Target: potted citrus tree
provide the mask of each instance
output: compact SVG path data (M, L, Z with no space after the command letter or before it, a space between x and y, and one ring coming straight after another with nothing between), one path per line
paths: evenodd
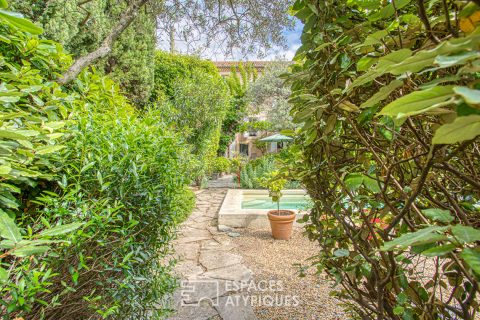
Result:
M267 177L263 179L263 184L269 191L269 195L273 202L277 204L277 210L271 210L267 213L271 228L273 238L280 240L288 240L291 236L293 223L296 217L295 212L288 210L280 210L280 200L282 196L282 191L287 182L285 178L279 175L278 172L274 171Z

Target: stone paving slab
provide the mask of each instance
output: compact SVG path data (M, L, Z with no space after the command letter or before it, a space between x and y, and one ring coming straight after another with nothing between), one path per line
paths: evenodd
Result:
M219 298L218 306L215 307L219 313L220 317L224 320L241 320L239 319L248 320L252 320L256 319L255 313L252 308L248 303L248 301L244 300L242 295L233 295Z
M217 230L217 214L227 190L222 187L232 183L231 177L225 177L220 181L216 181L211 189L201 190L196 190L197 204L195 210L191 215L179 228L178 237L173 243L175 251L174 257L178 259L175 271L179 278L180 285L173 297L173 301L176 312L167 319L176 320L200 320L213 319L236 320L250 320L256 319L253 310L250 305L236 302L245 301L244 294L238 291L242 288L241 283L252 279L252 271L244 265L242 256L229 252L235 247L232 243L231 238L225 233Z

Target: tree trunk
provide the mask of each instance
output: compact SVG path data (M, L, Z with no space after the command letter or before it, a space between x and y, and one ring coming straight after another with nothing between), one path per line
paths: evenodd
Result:
M142 6L143 6L150 0L136 0L131 3L121 16L117 24L112 29L109 35L104 39L99 48L92 52L88 53L88 54L77 59L67 71L62 76L58 81L61 85L66 84L75 79L82 70L97 60L104 57L110 53L114 43L122 33L132 22L138 14Z

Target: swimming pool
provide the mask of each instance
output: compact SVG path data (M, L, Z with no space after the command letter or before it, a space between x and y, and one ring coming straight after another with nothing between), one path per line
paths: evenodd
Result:
M241 204L241 209L277 209L277 203L273 202L269 196L263 195L244 195ZM295 209L299 210L307 208L309 203L309 198L305 195L292 195L288 194L283 196L280 200L280 209Z
M219 225L223 225L235 228L268 228L269 224L267 211L277 209L277 204L271 201L267 190L261 190L229 189L225 197L218 214L218 221ZM280 202L280 208L291 210L296 214L298 219L309 213L307 209L311 208L310 199L304 190L296 189L298 190L282 190L283 195Z

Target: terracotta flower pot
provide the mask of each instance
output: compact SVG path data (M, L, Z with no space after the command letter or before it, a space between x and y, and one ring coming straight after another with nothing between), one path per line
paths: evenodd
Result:
M272 210L268 212L268 216L272 230L272 234L274 239L283 240L288 240L291 236L293 223L296 217L295 212L288 210Z

